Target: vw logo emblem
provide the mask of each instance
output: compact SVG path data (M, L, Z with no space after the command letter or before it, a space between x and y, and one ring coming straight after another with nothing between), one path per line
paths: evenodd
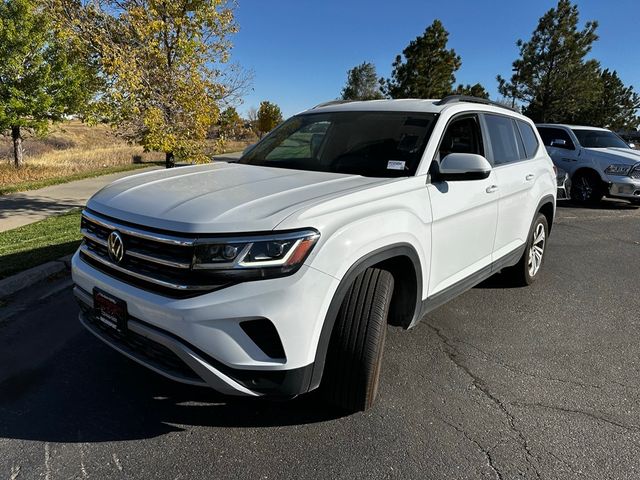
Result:
M122 238L120 234L116 231L112 231L108 237L107 244L107 248L109 256L113 262L117 264L121 262L124 256L124 243Z

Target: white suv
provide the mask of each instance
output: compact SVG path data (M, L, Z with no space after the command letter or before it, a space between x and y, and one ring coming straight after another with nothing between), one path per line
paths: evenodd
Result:
M172 379L236 395L292 397L321 387L330 402L351 411L369 408L375 399L387 323L410 328L426 313L499 271L511 282L528 285L538 277L555 211L556 181L553 166L530 119L491 102L465 97L448 97L442 100L386 100L324 104L290 118L242 156L238 163L219 163L138 174L115 182L90 198L82 218L83 243L73 259L74 290L81 306L80 320L88 330L121 353Z
M566 171L571 179L571 198L577 202L591 203L600 201L603 196L625 199L640 205L640 152L631 148L621 137L607 129L592 127L555 124L542 124L537 127L550 156L557 167Z

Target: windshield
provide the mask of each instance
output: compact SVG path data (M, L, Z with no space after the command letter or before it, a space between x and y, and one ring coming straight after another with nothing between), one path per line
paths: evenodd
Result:
M609 131L599 130L572 129L582 147L589 148L630 148L628 144L620 137L614 133Z
M280 168L353 174L374 177L394 177L414 175L430 136L437 115L428 113L382 112L371 111L361 112L353 111L297 115L289 119L266 137L240 159L239 163Z

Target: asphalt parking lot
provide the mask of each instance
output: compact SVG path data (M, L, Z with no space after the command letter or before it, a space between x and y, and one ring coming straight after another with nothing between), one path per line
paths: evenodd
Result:
M640 294L640 210L623 202L606 201L600 208L584 209L561 202L539 282L528 288L503 288L498 275L430 314L413 331L391 329L387 340L379 399L372 411L344 417L322 405L314 396L278 403L224 398L211 391L174 384L118 355L81 328L66 277L0 307L0 479L138 478L151 479L274 478L581 479L631 479L640 477Z

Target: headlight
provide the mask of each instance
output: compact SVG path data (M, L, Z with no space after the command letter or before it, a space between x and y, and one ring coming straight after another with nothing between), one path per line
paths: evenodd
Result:
M320 235L317 231L310 229L257 236L246 236L234 238L208 239L199 240L194 252L193 269L204 270L209 270L211 274L229 279L248 279L271 278L291 274L300 267L317 241Z
M619 175L621 176L628 175L632 167L628 165L618 164L613 164L608 166L605 170L606 175L607 174L614 175Z

